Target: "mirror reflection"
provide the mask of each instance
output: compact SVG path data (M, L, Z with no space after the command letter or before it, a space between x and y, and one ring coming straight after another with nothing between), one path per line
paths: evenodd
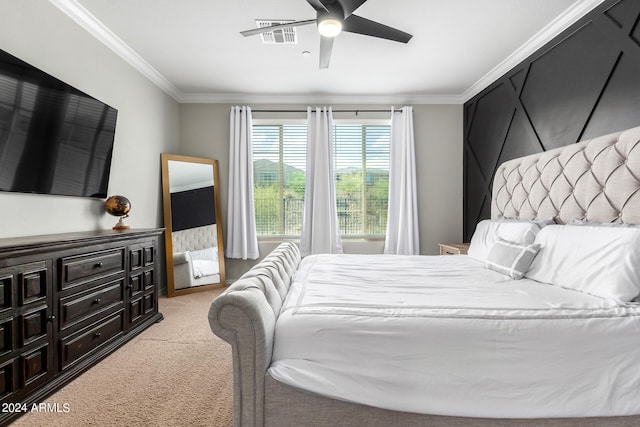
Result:
M167 274L168 295L172 296L224 285L224 266L218 188L218 165L216 160L197 158L166 154L161 154L162 171Z

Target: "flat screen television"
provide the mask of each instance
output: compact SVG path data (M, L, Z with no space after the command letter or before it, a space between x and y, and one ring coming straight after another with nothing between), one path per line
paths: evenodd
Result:
M7 53L0 49L0 191L100 198L106 198L117 117L117 110L102 102Z

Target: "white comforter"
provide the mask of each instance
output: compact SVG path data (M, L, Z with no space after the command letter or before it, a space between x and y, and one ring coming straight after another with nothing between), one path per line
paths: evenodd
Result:
M418 257L370 255L318 255L305 258L296 274L276 325L273 361L269 373L274 379L295 387L330 397L393 410L444 415L499 418L578 417L640 414L640 308L636 303L622 306L600 298L525 279L516 281L484 268L481 263L466 256Z

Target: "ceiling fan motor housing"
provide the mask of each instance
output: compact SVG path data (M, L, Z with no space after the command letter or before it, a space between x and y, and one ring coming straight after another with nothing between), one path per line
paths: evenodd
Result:
M294 27L316 23L318 30L322 36L320 40L320 53L319 68L328 68L332 50L334 37L342 31L380 38L403 43L408 43L412 35L403 31L388 26L356 15L352 13L368 0L306 0L316 12L316 19L283 23L260 28L243 31L241 33L244 37L274 31L284 31L284 27Z

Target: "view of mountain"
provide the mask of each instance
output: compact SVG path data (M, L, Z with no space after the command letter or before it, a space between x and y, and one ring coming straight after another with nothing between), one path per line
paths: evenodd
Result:
M267 159L259 159L254 161L254 183L258 185L277 182L279 173L278 169L279 167L278 163ZM304 174L304 171L298 168L289 165L285 163L283 166L284 177L286 182L292 173L300 173ZM367 176L386 176L390 173L386 170L377 168L367 168ZM336 175L360 173L361 168L351 167L347 167L336 170Z

